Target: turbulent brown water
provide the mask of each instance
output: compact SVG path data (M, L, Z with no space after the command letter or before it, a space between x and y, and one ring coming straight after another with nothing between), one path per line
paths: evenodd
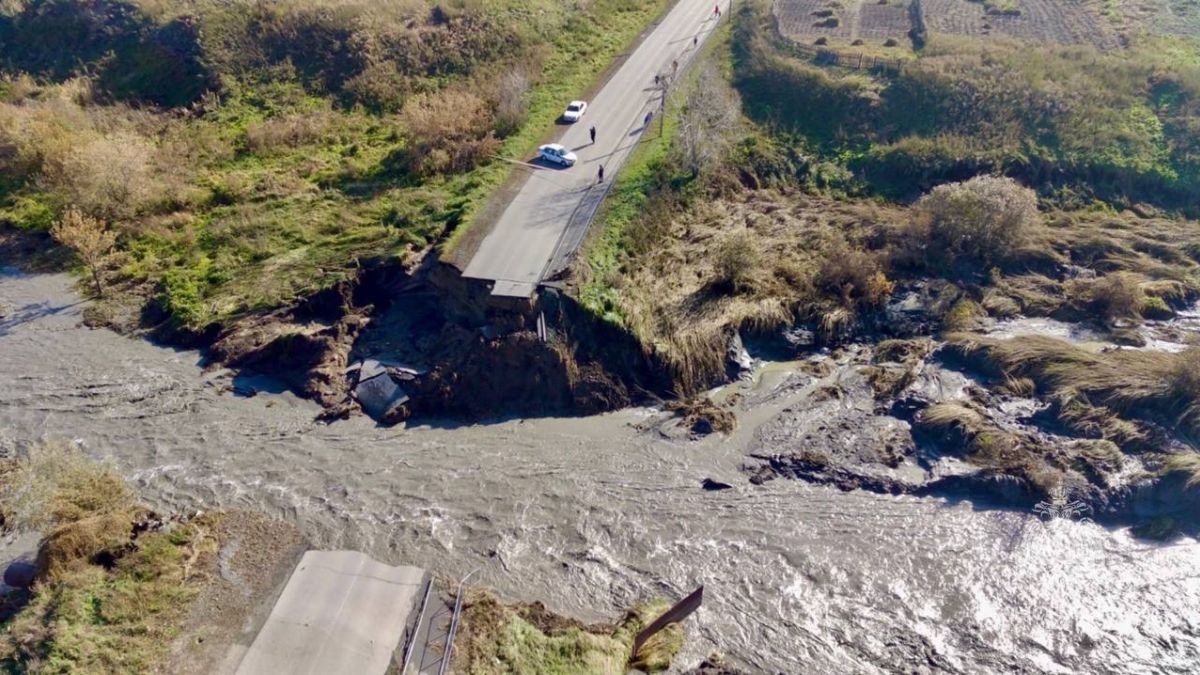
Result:
M544 601L554 609L585 619L611 619L632 602L651 595L679 596L701 583L706 587L704 608L691 620L682 666L717 648L753 672L822 673L901 672L1195 672L1200 666L1200 544L1190 540L1162 546L1134 539L1126 531L1061 520L1043 524L1029 514L976 508L966 503L847 492L782 479L754 487L738 469L758 425L768 423L787 408L786 369L776 365L742 393L760 401L733 438L687 441L640 429L652 411L632 410L590 418L519 420L464 426L449 422L382 430L363 417L327 426L313 422L316 406L283 393L241 398L227 393L228 373L203 373L196 352L177 351L79 326L81 308L64 275L0 275L0 388L0 449L11 452L38 438L77 438L94 456L111 459L161 509L253 508L296 522L317 547L359 549L388 562L419 565L457 577L480 567L477 580L512 598ZM705 492L699 486L705 476L731 483L732 490Z

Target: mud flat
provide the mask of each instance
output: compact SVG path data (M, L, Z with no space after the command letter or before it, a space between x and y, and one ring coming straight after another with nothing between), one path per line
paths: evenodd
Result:
M793 367L770 368L744 384L743 400L772 399L749 405L733 435L692 440L664 436L655 410L633 409L594 417L497 420L473 425L436 421L385 430L362 416L328 425L313 422L319 406L281 390L244 398L229 392L230 372L202 372L196 352L169 349L80 326L80 307L65 276L5 276L0 282L0 300L23 319L0 323L0 442L10 452L39 437L79 438L94 456L111 459L162 512L247 507L295 523L313 547L358 549L385 563L421 566L458 578L479 567L478 582L515 599L544 600L551 609L588 621L610 620L644 597L677 596L705 583L705 606L693 617L679 665L688 668L718 649L749 671L887 672L899 668L954 672L988 671L1189 672L1200 657L1200 633L1193 616L1200 599L1200 547L1187 539L1166 545L1137 540L1125 530L1063 520L1043 524L1025 510L978 509L966 501L853 492L786 479L753 486L741 468L753 445L760 428L787 408ZM731 490L705 491L705 477L729 484Z

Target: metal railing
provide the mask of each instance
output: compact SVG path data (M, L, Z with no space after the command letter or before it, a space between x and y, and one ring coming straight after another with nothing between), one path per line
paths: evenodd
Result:
M460 582L456 595L455 606L452 615L446 643L438 673L438 675L444 675L450 663L454 646L454 640L460 618L463 599L463 592L465 584L470 577L477 573L481 568L477 568L465 576Z

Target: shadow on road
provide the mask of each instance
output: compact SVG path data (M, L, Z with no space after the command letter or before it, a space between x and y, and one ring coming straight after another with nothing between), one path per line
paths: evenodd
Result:
M526 165L536 169L546 169L560 171L571 168L554 162L551 162L540 157L536 157L526 163Z

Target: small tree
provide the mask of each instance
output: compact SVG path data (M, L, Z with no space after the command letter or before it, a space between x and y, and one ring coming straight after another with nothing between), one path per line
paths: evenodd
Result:
M111 257L117 234L106 228L104 223L72 207L51 227L51 235L57 242L70 248L89 270L94 284L97 296L103 297L103 289L101 273L104 264Z
M499 81L494 95L495 115L495 127L497 134L501 137L506 137L517 131L525 121L527 113L527 100L530 87L530 80L524 72L513 70L505 74Z
M730 89L714 68L710 66L701 71L695 86L687 98L681 115L678 134L679 148L682 162L694 178L720 161L727 150L732 133L736 129L738 120L738 105Z

